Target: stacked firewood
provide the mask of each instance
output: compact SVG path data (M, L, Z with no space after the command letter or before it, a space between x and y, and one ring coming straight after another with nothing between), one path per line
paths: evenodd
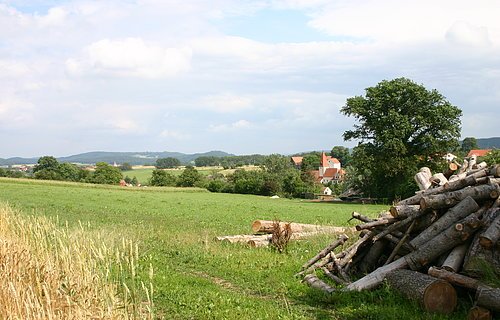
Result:
M354 211L351 218L361 221L356 227L360 237L341 252L335 248L347 246L347 236L342 235L332 243L303 265L300 274L306 284L329 293L336 291L357 291L375 288L385 280L392 287L410 298L418 301L426 310L446 313L453 312L457 302L455 287L463 287L475 292L476 304L469 314L471 319L487 319L492 317L491 312L500 312L500 289L487 286L484 282L488 273L500 278L500 165L489 167L484 163L476 164L473 157L468 162L456 167L450 166L450 173L434 175L425 167L414 177L421 189L416 195L398 202L375 220ZM337 285L332 287L331 280Z

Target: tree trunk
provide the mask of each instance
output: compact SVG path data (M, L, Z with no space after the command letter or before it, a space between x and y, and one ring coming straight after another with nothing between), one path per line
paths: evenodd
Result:
M441 255L447 252L456 246L464 242L473 235L474 231L480 227L481 223L477 216L473 213L456 224L452 225L442 232L419 247L414 251L404 257L407 263L412 270L417 270L433 261Z
M428 274L434 277L442 279L447 281L452 284L472 290L476 290L483 285L479 280L472 278L453 272L447 270L442 268L432 267L428 269Z
M491 311L482 307L478 306L474 306L469 310L467 318L469 320L493 320Z
M381 218L383 219L379 219L369 222L367 222L363 224L356 225L355 227L357 231L360 231L364 229L369 229L373 228L377 226L388 225L386 224L392 223L396 221L394 218Z
M455 289L447 282L416 271L406 270L396 270L387 274L386 278L390 287L395 289L409 299L418 302L426 311L447 314L453 312L457 304L457 295Z
M476 164L477 158L477 156L476 155L472 155L469 159L468 167L467 170L472 170Z
M312 265L317 261L321 259L331 252L332 251L339 246L344 244L348 239L347 235L343 234L339 236L338 240L335 241L322 250L315 256L312 258L302 266L302 269L306 269Z
M466 172L469 165L469 163L465 158L463 162L463 163L459 169L458 174L464 173Z
M404 257L403 257L387 265L378 268L374 271L370 273L362 278L352 283L342 290L344 291L360 291L374 288L381 284L388 273L394 270L406 268L408 265Z
M349 228L339 227L327 226L308 224L294 223L290 223L292 233L317 232L322 233L344 233ZM255 220L252 225L252 229L254 233L262 232L265 233L273 233L273 221L263 220ZM280 226L283 226L287 223L283 222L280 222Z
M470 243L465 243L463 244L458 246L453 249L448 256L442 265L442 268L448 271L453 272L458 272L460 269L462 265Z
M324 292L328 294L330 294L336 290L332 287L327 284L316 276L312 274L309 274L304 277L303 282L307 283L311 288L317 289Z
M269 241L271 239L271 235L234 235L230 236L222 236L216 237L216 240L224 242L233 243L246 243L251 240L255 240L259 241L260 240L264 240L264 239Z
M246 242L250 247L254 248L259 247L266 247L270 245L271 241L270 239L252 239Z
M418 205L399 205L395 206L391 206L390 211L391 215L395 218L405 218L409 215L411 215L415 214L420 210L420 206Z
M431 209L437 209L451 207L455 205L470 195L476 201L488 199L493 199L497 198L500 194L500 187L496 184L492 185L481 185L473 187L470 187L455 191L451 192L441 193L443 194L430 195L422 197L420 201L421 210Z
M374 221L374 219L368 217L357 212L352 212L352 215L351 213L352 218L357 219L365 223Z
M477 305L481 306L488 309L496 312L500 312L500 289L498 288L483 287L479 287L476 294L476 301Z
M500 208L496 208L492 214L492 215L497 216L496 217L488 228L479 237L479 241L481 245L482 246L487 249L492 249L495 244L497 243L500 238Z
M421 245L437 235L454 223L459 220L464 218L473 212L477 211L480 207L472 197L468 196L455 206L449 210L441 217L413 239L409 242L413 247L417 247Z

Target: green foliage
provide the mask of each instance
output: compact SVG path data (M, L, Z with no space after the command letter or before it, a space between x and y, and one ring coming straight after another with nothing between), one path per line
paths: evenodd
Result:
M119 166L119 167L121 171L128 171L133 169L131 164L127 162L124 163Z
M301 170L305 172L313 170L318 170L321 160L321 153L317 152L313 152L311 153L305 154L302 161Z
M476 138L472 137L466 137L463 141L461 145L461 150L465 156L466 155L468 154L470 150L477 149L479 149Z
M70 181L75 181L73 182L81 181L81 173L82 169L80 169L77 165L69 163L63 163L59 165L58 169L61 179L61 180Z
M292 168L289 158L282 155L276 154L272 154L268 156L267 156L262 166L265 171L272 174L279 174L284 172L288 169Z
M118 184L123 177L120 169L112 166L107 163L103 162L99 162L96 164L96 168L90 178L92 183L101 184Z
M461 110L451 104L436 90L428 90L423 86L405 78L400 78L389 81L384 80L375 86L366 89L366 97L358 96L347 99L347 104L340 110L343 114L354 117L358 121L353 130L345 131L344 140L360 140L358 146L353 150L352 165L355 176L363 175L363 181L358 187L362 189L366 195L391 198L399 196L404 197L412 194L415 188L412 178L418 168L425 165L433 169L439 168L441 156L458 146L458 138L460 134L460 122Z
M177 167L181 165L180 161L176 158L170 157L166 157L168 158L163 158L157 159L156 164L157 165L155 165L157 169L162 169L173 168Z
M168 173L164 170L159 169L155 169L152 173L150 181L149 180L149 185L154 186L175 186L177 182L177 178L171 174Z
M489 165L500 164L500 149L492 149L486 156L482 157L481 157L480 161L484 161Z
M177 186L182 187L193 187L199 183L200 183L203 177L202 176L193 166L187 166L178 178L177 181Z
M44 156L38 159L37 165L34 166L33 171L35 173L42 170L57 171L59 167L59 163L55 157L51 156Z
M339 160L342 166L346 166L350 164L351 158L350 153L348 148L341 146L334 146L329 154L333 157Z

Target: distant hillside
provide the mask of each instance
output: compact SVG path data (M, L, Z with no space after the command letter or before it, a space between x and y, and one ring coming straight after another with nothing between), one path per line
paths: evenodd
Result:
M495 148L500 149L500 137L493 137L491 138L486 138L476 139L479 147L482 149L488 149Z
M182 164L187 164L199 157L204 156L213 156L218 157L231 156L233 155L222 151L212 151L204 153L187 154L176 152L99 152L90 152L64 157L57 158L59 162L66 162L90 164L100 162L114 163L115 162L119 164L127 162L133 165L154 164L157 159L170 157L177 158ZM0 165L27 164L36 164L39 158L27 158L13 157L15 158L1 159L0 157Z

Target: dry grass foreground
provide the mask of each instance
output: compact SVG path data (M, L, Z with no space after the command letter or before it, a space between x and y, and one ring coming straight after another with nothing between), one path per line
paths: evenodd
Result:
M152 285L136 284L135 269L138 256L137 247L124 241L121 248L114 250L109 248L102 242L89 238L82 227L76 231L70 232L66 229L58 228L51 221L44 217L31 217L24 215L5 204L0 203L0 319L153 319L151 296L152 292Z

